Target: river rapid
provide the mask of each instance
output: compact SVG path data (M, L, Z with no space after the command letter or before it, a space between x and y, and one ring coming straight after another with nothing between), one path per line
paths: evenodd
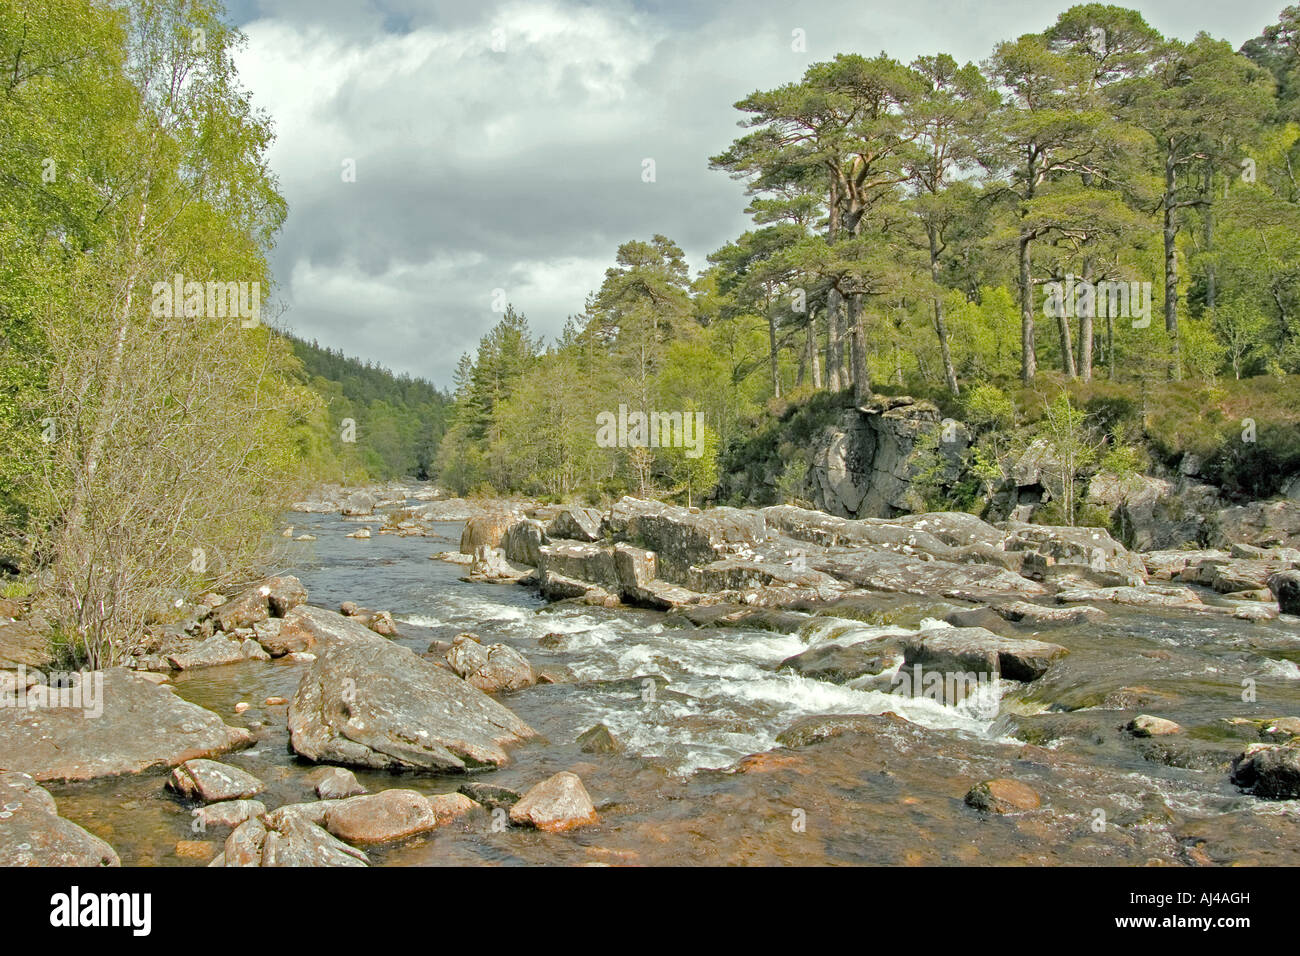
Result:
M366 851L379 865L577 864L1149 864L1300 863L1298 802L1259 800L1230 784L1225 763L1261 737L1257 728L1231 719L1300 716L1300 622L1290 618L1254 624L1220 615L1146 612L1109 606L1102 622L1044 629L1040 638L1065 645L1072 653L1032 686L1005 681L956 706L884 693L869 678L842 686L776 669L781 661L819 644L882 641L938 621L955 606L942 600L883 594L864 621L811 615L797 634L695 626L674 614L546 603L524 586L462 582L463 568L429 556L457 546L460 523L433 525L435 536L346 538L359 523L334 515L292 514L287 521L316 540L282 542L281 570L300 576L314 605L332 608L347 600L395 614L402 643L418 652L465 631L517 648L533 665L569 676L498 697L544 737L514 749L510 766L474 778L521 791L561 769L578 773L598 807L599 824L561 835L500 826L487 812L472 814L420 838ZM176 693L256 732L256 746L221 758L264 779L266 807L314 799L309 765L289 752L284 706L264 706L267 697L291 698L309 663L233 664L173 675ZM114 845L125 865L197 865L176 853L178 841L225 842L225 828L197 829L187 806L166 790L162 773L51 787L63 814ZM804 748L778 748L776 736L800 718L826 714L886 714L872 733L845 733ZM1014 777L1040 794L1040 808L1004 816L981 813L962 802L971 785L993 777ZM405 786L432 795L456 790L464 776L356 772L368 790ZM1119 729L1137 712L1174 719L1186 729L1174 738L1135 739ZM625 748L620 754L584 754L575 740L596 723L605 723Z

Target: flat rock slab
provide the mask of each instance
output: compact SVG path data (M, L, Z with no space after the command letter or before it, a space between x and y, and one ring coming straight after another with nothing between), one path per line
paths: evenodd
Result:
M223 633L214 635L186 651L168 656L166 661L175 669L184 670L238 663L248 660L269 660L269 655L254 638L237 639L229 638Z
M1052 662L1069 653L1063 646L1034 640L1003 637L980 627L946 627L928 629L904 640L904 666L917 665L943 672L970 672L996 675L1017 681L1032 681L1043 675Z
M510 819L515 823L553 832L565 831L597 822L596 810L580 778L571 772L561 772L536 785L525 793L509 812Z
M0 708L0 767L27 772L40 781L52 780L75 781L138 772L157 767L171 767L192 759L215 756L252 741L247 731L227 726L217 714L177 697L168 686L154 684L125 669L113 667L102 672L102 714L82 708Z
M119 858L111 846L76 824L59 816L54 798L28 774L19 772L0 772L0 866L119 866Z
M224 801L195 808L192 812L192 817L204 831L209 826L235 827L250 819L261 817L266 813L266 807L261 801L238 799Z
M298 754L314 761L391 770L462 770L486 766L500 767L509 761L504 747L534 736L536 732L506 708L465 681L398 644L394 644L335 614L334 628L353 627L368 636L336 641L326 646L305 675L289 707L288 722L292 747Z
M249 798L263 791L266 785L254 776L238 768L207 759L196 759L187 761L174 769L168 782L168 787L188 798L208 802Z

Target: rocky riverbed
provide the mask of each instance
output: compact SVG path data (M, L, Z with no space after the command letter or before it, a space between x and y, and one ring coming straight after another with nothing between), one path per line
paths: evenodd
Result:
M356 492L328 491L287 515L279 574L240 594L203 596L150 638L128 667L80 677L85 695L61 699L23 619L0 625L0 788L0 862L189 865L603 863L1294 863L1300 774L1300 618L1295 618L1300 555L1286 543L1230 543L1220 550L1131 552L1098 529L1051 528L950 513L853 520L792 507L694 510L629 499L603 510L441 498L431 487L396 485Z

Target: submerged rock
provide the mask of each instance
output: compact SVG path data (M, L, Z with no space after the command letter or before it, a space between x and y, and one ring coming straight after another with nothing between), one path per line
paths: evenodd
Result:
M338 619L327 622L333 635L304 677L290 705L288 719L292 747L298 754L312 760L381 769L403 770L416 769L459 770L484 766L501 766L509 761L504 747L536 735L534 731L510 711L467 682L425 660L407 648L382 639L350 620L326 611L317 614Z
M983 781L975 785L965 796L964 801L970 807L985 812L1003 814L1037 809L1041 804L1040 796L1030 787L1018 781L1006 777Z
M315 783L315 791L320 798L325 800L340 799L360 795L367 792L365 787L361 785L353 773L345 768L331 767L314 775Z
M605 724L601 723L595 725L583 733L576 739L583 753L590 753L609 754L621 752L623 748L621 744Z
M553 832L565 831L598 822L596 810L581 780L577 775L567 771L558 773L528 790L510 810L510 819L515 823Z
M225 725L217 714L177 697L168 685L157 685L123 668L88 673L83 679L92 681L94 674L102 675L101 714L73 707L25 709L0 708L0 767L25 771L38 780L85 780L175 765L194 758L211 757L252 741L247 731Z
M842 684L866 674L878 674L892 663L890 651L898 651L897 645L872 641L847 646L830 644L819 646L783 660L779 666L780 670L792 670L804 676L837 684Z
M71 866L84 867L121 865L118 856L110 845L74 823L59 816L54 798L29 775L23 772L0 772L0 866Z

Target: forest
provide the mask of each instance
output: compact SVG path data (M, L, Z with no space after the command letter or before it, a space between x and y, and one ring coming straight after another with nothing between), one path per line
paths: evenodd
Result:
M1056 404L1096 436L1113 466L1143 467L1193 448L1218 458L1233 490L1268 494L1277 468L1300 465L1293 380L1300 367L1300 196L1295 174L1300 162L1300 8L1291 6L1239 50L1201 31L1187 40L1164 37L1132 9L1091 3L1070 8L1042 30L1000 42L981 63L960 63L942 51L907 62L849 51L810 66L799 81L753 93L734 105L745 131L707 163L744 184L753 227L710 254L707 268L691 277L679 245L661 234L621 244L603 282L554 343L543 343L513 306L459 367L450 429L437 461L440 479L459 492L512 491L596 500L627 492L691 499L753 466L759 444L792 415L823 408L826 415L881 393L923 396L981 433L970 466L988 468L1009 441L1028 441ZM707 454L689 459L676 448L602 448L593 443L594 416L620 407L705 413ZM1267 438L1245 456L1223 450L1249 415ZM789 486L797 488L804 448L785 442Z

